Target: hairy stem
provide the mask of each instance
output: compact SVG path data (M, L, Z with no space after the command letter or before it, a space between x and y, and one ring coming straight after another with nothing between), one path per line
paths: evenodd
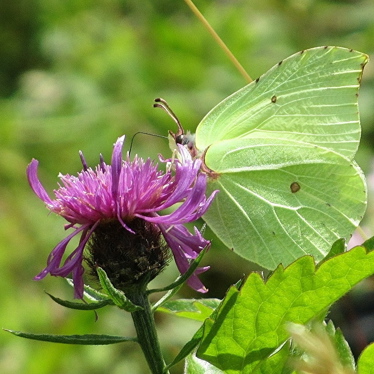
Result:
M146 359L152 374L160 374L164 373L165 365L157 335L154 318L148 298L145 292L140 291L125 295L136 305L140 306L144 309L142 310L131 313L137 334L138 340Z

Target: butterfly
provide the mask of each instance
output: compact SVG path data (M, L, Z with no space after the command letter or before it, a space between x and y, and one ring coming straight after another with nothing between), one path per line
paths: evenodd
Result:
M216 189L220 191L203 219L225 245L241 256L268 269L273 269L281 263L286 266L298 257L308 254L314 256L317 262L323 258L337 239L349 237L362 218L366 208L366 187L364 175L354 160L361 134L357 99L362 73L368 57L363 53L339 47L318 47L299 52L280 62L259 78L225 99L212 109L198 125L194 136L186 134L180 124L178 132L171 137L174 148L176 143L184 144L190 151L192 156L203 158L203 171L209 176L208 193Z

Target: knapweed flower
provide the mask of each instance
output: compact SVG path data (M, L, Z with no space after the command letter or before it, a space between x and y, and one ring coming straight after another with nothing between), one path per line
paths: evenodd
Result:
M162 236L172 251L179 271L183 273L187 271L191 262L202 250L210 245L197 229L192 233L183 225L201 217L206 211L214 198L216 191L206 198L206 175L200 172L201 160L192 160L187 150L180 146L181 160L160 160L168 163L167 169L164 173L149 159L145 161L137 156L131 162L129 156L123 161L122 150L125 137L121 136L115 144L112 155L111 165L106 164L101 156L99 165L94 169L88 167L82 153L80 153L83 169L77 176L59 174L62 184L54 191L55 199L51 199L39 180L37 175L38 161L33 159L27 169L27 176L31 187L38 197L44 201L49 210L63 217L69 222L64 228L74 230L55 247L49 255L46 268L34 278L39 281L48 274L65 277L71 274L74 282L76 298L83 298L84 248L89 247L89 263L103 267L114 285L118 287L110 276L126 278L118 281L126 283L133 276L132 272L122 268L122 263L133 259L142 272L152 271L164 251L163 246L159 241ZM207 292L197 275L210 267L198 268L188 280L188 284L197 291ZM76 235L80 235L79 245L63 260L68 244ZM178 204L172 213L162 215L158 213ZM146 256L154 257L150 264Z

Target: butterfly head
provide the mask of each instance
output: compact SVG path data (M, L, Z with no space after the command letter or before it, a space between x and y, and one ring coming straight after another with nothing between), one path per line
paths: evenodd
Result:
M174 149L176 144L179 144L187 148L193 158L197 158L195 157L199 155L195 146L195 134L192 134L188 131L187 133L177 134L172 133L174 132L169 131L169 133L172 139L174 144Z
M185 147L189 152L192 158L193 159L200 158L202 161L201 170L211 178L216 179L219 175L219 174L210 169L205 163L205 154L209 147L203 152L199 151L196 147L195 138L195 134L191 134L188 130L186 133L179 120L175 114L171 109L165 100L161 98L156 98L153 106L159 108L163 109L174 121L177 125L178 129L176 133L169 131L169 146L172 151L178 153L178 149L177 145L179 144Z

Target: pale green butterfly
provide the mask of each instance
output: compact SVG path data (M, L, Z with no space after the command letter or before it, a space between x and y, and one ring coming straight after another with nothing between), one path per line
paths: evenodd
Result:
M359 52L338 47L318 47L299 52L280 62L258 79L228 97L211 110L199 124L194 138L185 135L181 125L178 133L173 135L173 149L176 142L186 144L194 157L201 157L204 162L204 170L209 176L208 192L216 189L220 190L212 205L203 218L224 244L243 257L272 270L280 263L286 265L302 255L309 254L320 260L328 253L334 241L340 238L348 238L362 218L366 208L366 187L363 173L353 159L357 150L360 138L360 127L357 98L363 68L367 61L367 56Z

